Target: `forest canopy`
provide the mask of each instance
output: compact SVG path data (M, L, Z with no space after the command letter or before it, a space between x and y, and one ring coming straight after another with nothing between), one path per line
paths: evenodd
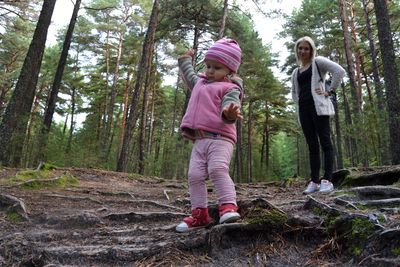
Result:
M293 49L296 39L306 35L312 37L316 42L318 53L340 64L346 71L346 76L337 92L336 116L331 118L336 169L354 166L374 166L400 164L400 90L399 86L400 22L400 1L369 0L353 1L304 0L289 14L270 8L270 3L279 1L252 1L252 7L259 15L284 22L282 30L273 40L284 40L288 55L283 64L269 44L264 44L257 30L253 15L242 6L241 1L119 0L75 0L69 24L57 32L56 41L46 47L55 1L50 0L36 1L1 1L0 7L0 111L0 165L15 167L36 167L41 161L60 166L75 166L124 171L175 179L186 178L191 143L181 137L179 126L190 96L177 71L177 57L192 47L196 52L194 67L201 72L204 52L214 41L224 36L237 40L242 49L242 62L238 75L243 78L245 89L242 111L244 119L237 124L238 139L230 173L238 183L273 180L296 176L308 178L307 149L290 95L289 77L296 65ZM84 116L84 121L78 125L76 120ZM165 84L166 78L175 82Z

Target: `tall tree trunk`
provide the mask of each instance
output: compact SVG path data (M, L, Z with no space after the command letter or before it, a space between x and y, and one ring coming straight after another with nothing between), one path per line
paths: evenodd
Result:
M81 0L77 0L75 4L68 28L64 41L62 50L58 64L52 87L44 115L44 119L42 128L40 133L38 137L38 146L35 165L40 161L45 161L45 156L44 154L46 150L47 144L48 135L50 131L53 117L56 105L57 99L58 94L62 79L63 74L67 60L69 50L75 25L77 19L79 8L80 8Z
M374 41L372 29L370 19L370 11L367 0L362 0L363 7L366 26L367 32L367 37L369 45L372 67L372 72L378 109L377 116L378 120L376 125L381 125L383 129L387 129L386 106L384 100L384 96L382 86L380 79L379 68L377 60L377 53ZM387 131L386 130L382 131L377 131L377 135L379 147L379 154L380 160L377 161L382 165L389 164L390 158L388 155L389 154L388 147Z
M266 174L266 168L263 166L265 166L264 162L264 158L266 143L266 135L265 133L266 129L264 126L264 130L262 134L262 141L260 155L260 164L262 172Z
M223 17L222 15L221 26L218 35L218 39L219 39L223 38L225 30L226 21L228 13L228 0L224 0Z
M347 0L351 16L350 24L355 54L356 77L357 79L357 108L359 112L360 116L362 122L364 123L365 119L362 115L361 117L363 100L361 74L361 68L362 60L360 50L358 46L357 36L357 32L355 24L355 18L356 16L352 0ZM365 131L361 131L361 133L359 136L359 141L358 143L362 151L360 155L363 166L365 167L369 166L368 153L367 135ZM365 126L359 125L359 127L363 128Z
M69 137L67 143L66 150L66 154L70 154L72 146L73 130L74 132L75 120L74 122L76 104L75 102L76 92L76 88L74 87L72 87L71 98L71 117L69 133Z
M345 118L345 122L346 126L350 127L352 124L351 117L350 112L351 114L348 98L345 90L343 90L342 93L343 102ZM348 135L345 135L345 142L346 146L345 146L347 153L348 159L349 157L353 167L357 165L355 159L352 142L355 140L350 136Z
M195 26L194 31L194 36L192 49L196 52L195 53L192 59L192 65L195 66L196 64L195 60L196 62L198 47L199 43L200 33L199 29ZM184 107L182 111L182 119L186 111L189 101L191 94L191 90L185 90L186 97L185 100Z
M157 27L158 19L157 21L158 11L158 0L154 0L152 11L142 50L142 55L140 63L138 67L138 74L136 79L134 92L130 106L129 117L127 122L127 126L124 134L123 143L117 164L117 171L126 171L128 162L129 148L131 141L133 129L136 122L137 116L137 105L139 101L140 96L144 78L144 72L148 70L148 66L150 53L150 49L154 42L155 32Z
M178 91L179 87L180 75L177 75L177 80L174 93L174 104L172 120L171 127L171 136L173 136L175 132L176 122L178 110L177 111L178 103Z
M335 110L335 120L334 118L335 123L336 141L336 145L337 165L338 169L343 169L343 160L342 141L342 137L340 124L339 115L339 111L337 103L336 102L334 106ZM343 91L344 89L342 85Z
M63 132L62 139L63 141L64 139L65 133L66 133L68 118L69 118L69 114L67 112L66 117L64 121L63 129L62 134Z
M377 102L379 110L383 110L385 109L384 98L382 88L382 86L379 75L379 69L377 61L377 54L374 42L373 33L370 20L369 14L368 3L370 1L364 0L362 0L364 15L366 23L367 35L370 50L372 67L372 71L375 88L376 98L377 96Z
M140 127L139 144L139 156L138 169L138 173L143 175L145 166L144 167L144 162L146 155L145 146L146 148L146 129L147 123L148 103L148 99L150 82L153 77L152 76L152 72L151 70L153 66L151 59L152 58L154 46L151 46L149 49L150 54L148 58L149 60L148 64L149 68L149 70L146 74L145 84L144 88L143 97L141 117Z
M339 0L339 8L343 33L344 41L344 45L346 57L348 74L349 79L350 83L352 100L353 105L352 106L352 110L353 116L360 116L361 107L359 105L357 94L357 87L355 77L354 62L353 55L351 49L352 45L351 44L351 39L349 31L349 25L348 18L346 12L346 6L344 0ZM351 137L350 139L351 141L352 159L358 164L358 154L357 143L355 139ZM353 120L351 115L349 112L348 117L351 126Z
M0 125L0 164L8 166L18 166L20 163L27 125L29 118L35 93L38 76L41 66L46 40L47 34L56 0L44 0L42 8L34 34L24 62L14 91L5 113L2 121Z
M355 60L357 84L357 99L356 97L357 103L357 108L361 114L363 100L362 99L362 91L361 70L361 56L360 51L358 47L357 35L355 23L355 16L356 16L352 0L347 0L348 3L351 16L350 25L353 42L355 54Z
M267 109L265 109L265 113L264 132L263 134L265 139L264 141L265 145L265 152L264 150L265 156L263 160L265 160L265 165L267 175L269 172L269 163L270 157L269 159L270 153L270 143L269 145L270 138L270 134L269 117L270 119L269 110ZM268 104L266 100L265 103L265 107L268 107Z
M249 183L253 182L252 177L253 177L252 168L253 170L252 161L252 121L253 103L250 99L249 103L248 120L248 133L247 140L248 144L247 149L248 147L247 156L247 164L248 168L247 177L247 182Z
M124 134L126 127L126 123L128 114L129 96L130 92L129 92L131 77L132 72L130 68L128 68L128 71L125 83L124 97L123 104L123 113L121 125L121 130L118 144L117 155L119 156L123 142Z
M400 104L400 93L399 80L396 63L391 29L390 28L389 14L388 13L387 4L385 0L374 0L375 13L377 22L378 34L379 42L381 50L385 83L386 89L387 100L389 120L390 144L390 147L392 159L392 164L400 164Z
M107 117L106 121L103 147L101 149L101 161L106 162L109 156L110 151L109 149L112 143L112 133L113 121L114 113L115 99L117 95L117 91L119 75L119 70L122 52L123 46L124 34L121 29L121 31L119 34L119 38L117 50L117 55L115 68L113 76L113 82L111 91L111 95L106 116Z
M344 45L347 63L348 76L349 78L351 89L351 95L353 99L353 111L354 115L359 113L361 109L357 100L357 84L355 78L356 74L355 74L353 54L351 49L352 47L351 43L352 43L349 30L349 23L347 15L346 10L345 0L339 0L339 6L342 26L344 41Z
M23 151L21 159L21 166L26 167L32 166L34 158L35 143L32 139L32 129L35 124L39 116L30 116L30 121L29 119L26 134ZM39 109L40 109L39 105L40 103L39 98L38 96L42 94L45 89L46 86L42 83L39 87L38 91L34 98L31 114L39 114Z
M236 176L236 182L240 183L242 181L243 173L243 156L242 135L243 137L242 130L242 122L243 121L239 120L236 122L237 134L236 153Z
M104 94L104 100L101 106L104 105L104 109L101 114L100 134L99 136L101 141L99 144L101 147L101 143L107 142L106 139L106 130L107 120L109 119L107 115L109 114L109 87L110 65L110 46L109 41L110 37L110 32L108 29L106 32L104 56L106 65L106 73L105 77ZM109 20L108 15L105 16L107 16L105 20L108 24ZM99 149L99 150L101 154L101 149Z
M152 79L152 84L151 89L152 87L151 104L151 109L149 121L148 139L147 144L147 152L149 155L151 154L154 136L154 124L155 112L156 90L155 79ZM155 68L152 68L154 73L153 76L154 78L155 74Z

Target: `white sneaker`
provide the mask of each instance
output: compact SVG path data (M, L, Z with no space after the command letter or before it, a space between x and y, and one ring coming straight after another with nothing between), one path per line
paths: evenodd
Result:
M320 190L320 185L312 181L311 180L306 189L306 190L303 191L303 194L310 194L316 192Z
M225 223L229 223L237 221L239 218L240 220L240 214L236 212L230 212L226 213L220 218L219 223L221 224Z
M321 184L320 187L319 192L324 193L328 193L333 191L334 190L334 186L333 185L330 181L326 180L322 179L324 180L321 180Z

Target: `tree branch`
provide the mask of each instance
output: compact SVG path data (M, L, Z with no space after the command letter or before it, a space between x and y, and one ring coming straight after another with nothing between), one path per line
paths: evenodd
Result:
M17 12L12 10L5 7L0 7L0 9L6 10L7 12L3 14L0 14L0 16L5 16L9 14L10 13L17 15L18 17L25 21L29 20L27 19L26 18L22 16L18 13Z

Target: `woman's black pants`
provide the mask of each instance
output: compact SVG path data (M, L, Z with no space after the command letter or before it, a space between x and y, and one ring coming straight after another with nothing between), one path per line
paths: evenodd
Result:
M320 183L320 179L319 177L321 161L320 158L320 143L324 154L324 173L323 178L330 181L332 177L334 155L333 148L330 136L330 123L329 116L318 116L314 106L303 108L301 106L299 109L299 117L302 128L309 150L309 155L311 174L311 179L313 182Z

